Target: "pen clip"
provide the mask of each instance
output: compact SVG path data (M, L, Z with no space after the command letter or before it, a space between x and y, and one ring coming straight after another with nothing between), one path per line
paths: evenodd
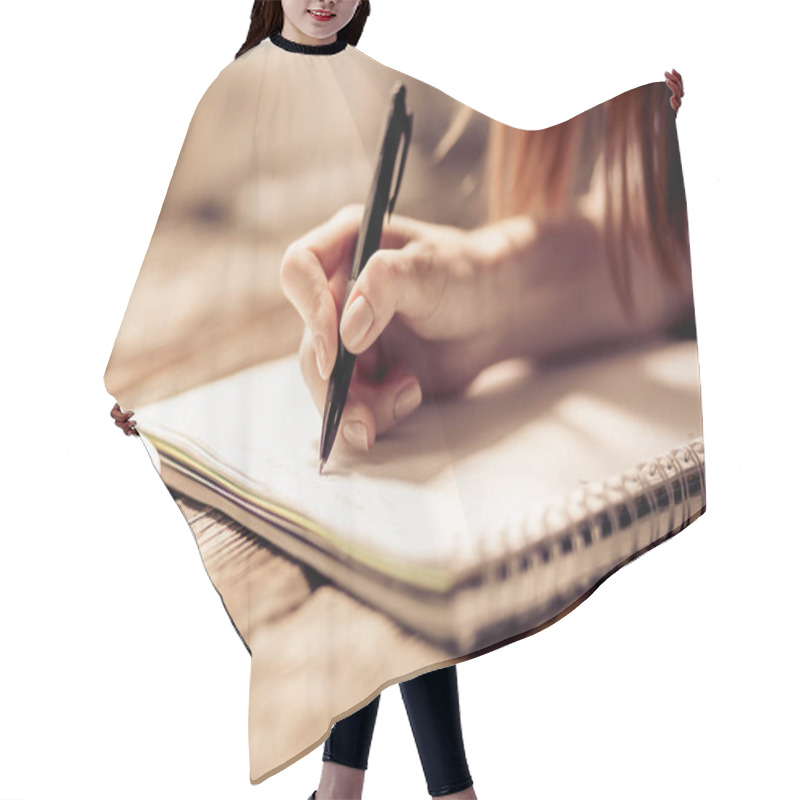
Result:
M412 129L413 113L407 115L404 121L404 125L401 133L403 137L403 148L396 182L394 192L389 200L387 212L387 220L390 221L391 216L399 191L409 147Z

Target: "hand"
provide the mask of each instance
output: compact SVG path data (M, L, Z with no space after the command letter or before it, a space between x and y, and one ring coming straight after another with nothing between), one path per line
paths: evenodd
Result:
M681 98L684 94L682 77L677 71L673 69L672 72L665 72L666 82L672 93L670 103L677 115L678 110L681 104Z
M117 402L112 409L111 415L115 420L115 424L124 431L126 435L140 435L136 429L136 420L132 420L133 411L123 412Z
M375 439L418 408L425 394L447 395L461 392L492 358L487 358L492 332L490 306L493 295L486 287L483 253L474 236L455 227L431 224L394 214L384 227L379 248L367 262L353 288L344 315L340 314L364 209L363 204L346 206L329 220L288 246L279 270L282 289L306 323L299 354L302 374L321 415L324 410L328 381L335 362L340 322L343 345L357 357L340 428L347 441L368 451Z

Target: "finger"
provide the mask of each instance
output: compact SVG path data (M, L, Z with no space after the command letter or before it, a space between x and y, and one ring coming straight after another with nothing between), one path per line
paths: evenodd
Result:
M364 382L376 382L382 378L382 360L381 356L382 348L381 344L382 340L378 339L366 350L358 355L355 366L355 372Z
M355 377L351 382L340 426L340 434L348 444L363 451L371 449L377 437L385 433L410 414L420 405L422 397L419 383L406 367L398 366L387 375L386 379L377 384L371 384Z
M318 259L327 278L334 278L343 263L347 266L345 281L348 276L363 215L364 204L348 204L340 209L326 221L310 231L295 242L294 246L312 251Z
M310 248L295 244L289 247L286 252L280 268L280 282L284 293L300 314L312 335L318 372L322 378L327 378L332 368L335 357L338 317L335 301L321 262L316 253Z
M674 84L676 93L681 96L684 94L684 90L682 78L673 70L671 78L672 83Z
M354 257L357 238L364 212L364 204L351 204L344 207L328 221L313 230L291 245L285 254L280 267L280 280L282 288L316 338L312 338L318 357L318 370L322 379L327 380L333 367L338 340L339 313ZM424 226L416 220L394 214L390 223L383 227L379 248L396 249L402 247L415 237L419 237Z
M327 392L328 380L322 378L318 369L316 353L313 344L314 335L309 328L306 328L301 341L298 356L301 374L305 383L309 390L313 402L322 416ZM335 351L331 357L331 361L335 363Z
M416 410L422 402L422 393L419 381L409 368L397 364L379 383L372 383L361 380L356 382L354 388L355 401L350 415L353 420L362 419L360 415L364 406L368 409L373 420L375 436L379 436L385 433Z
M351 383L343 412L339 430L336 438L342 437L349 445L366 452L373 446L376 436L376 421L368 404L362 398L359 393L361 386L356 378Z
M316 368L315 357L312 341L312 335L307 329L301 341L299 352L299 361L302 377L308 388L313 402L321 416L323 415L328 389L329 380L321 378ZM361 382L369 382L369 378L364 377L363 370L361 366L361 357L359 356L356 362L350 386L353 387L357 382L359 378ZM345 413L343 409L343 418Z
M359 381L356 377L357 370L354 370L354 376L351 382L336 437L337 442L341 436L350 444L365 451L369 449L375 438L375 420L368 405L357 396ZM323 417L329 381L321 379L314 363L315 358L311 341L311 334L307 330L301 342L299 354L300 367L303 378L309 389L312 399L321 417ZM358 359L355 364L358 368Z
M386 432L416 409L421 404L422 396L420 384L415 375L406 366L398 365L377 383L364 375L370 371L359 369L363 356L358 356L336 439L341 436L352 446L367 452L373 445L376 437ZM300 352L301 372L310 390L313 401L322 417L327 396L328 382L320 379L313 365L313 350L307 335L301 343Z
M113 418L118 421L123 421L130 418L134 413L132 410L127 412L122 411L118 404L115 404L110 413Z
M684 95L682 78L678 72L673 69L672 72L665 72L665 76L667 77L667 83L673 91L677 91L680 95Z
M280 267L280 281L283 291L311 330L320 378L327 379L334 364L338 338L337 329L339 318L336 297L343 297L354 255L358 232L363 214L363 205L351 204L344 207L326 222L299 239L288 247Z
M343 310L340 331L344 346L353 353L361 353L374 343L396 313L401 313L412 319L426 317L434 311L444 290L446 282L446 271L432 269L429 251L413 245L394 250L377 250L365 265Z
M675 80L668 77L666 82L671 92L671 96L669 101L671 106L676 113L676 114L681 103L680 98L680 88Z

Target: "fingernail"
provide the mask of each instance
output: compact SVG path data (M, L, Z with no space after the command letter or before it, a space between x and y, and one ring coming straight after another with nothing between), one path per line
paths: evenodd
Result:
M364 450L368 450L368 439L366 426L360 422L350 422L345 424L344 429L344 435L347 441L352 445Z
M316 356L316 360L319 374L322 379L325 380L326 376L324 372L324 368L326 360L326 348L321 336L317 335L314 339L314 343L313 344Z
M396 398L394 408L395 418L398 420L408 415L419 406L422 399L422 394L419 384L415 382L401 391Z
M372 309L363 296L359 296L350 306L343 317L340 330L343 344L349 349L357 347L368 331L374 320Z

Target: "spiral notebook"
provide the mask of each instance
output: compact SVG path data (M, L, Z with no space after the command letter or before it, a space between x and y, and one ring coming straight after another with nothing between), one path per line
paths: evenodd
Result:
M696 340L661 342L542 370L523 360L505 361L481 373L462 398L425 403L364 454L338 439L322 476L318 473L321 418L302 379L296 355L260 365L134 411L143 441L164 482L172 489L217 508L285 552L416 631L445 642L455 629L461 639L448 645L466 649L497 638L498 632L540 625L591 591L614 570L681 530L705 511L705 471Z

